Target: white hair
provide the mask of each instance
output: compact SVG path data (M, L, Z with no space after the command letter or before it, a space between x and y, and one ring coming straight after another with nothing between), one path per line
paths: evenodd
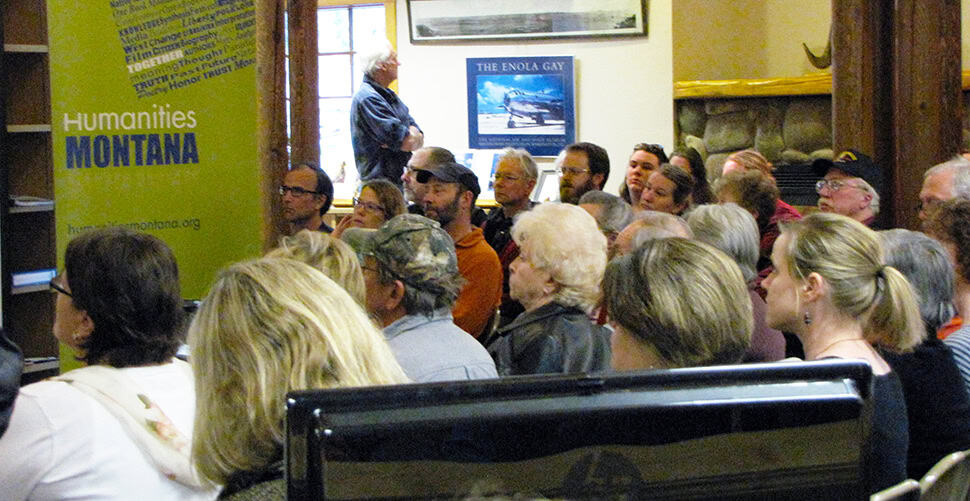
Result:
M517 161L525 176L534 180L538 178L538 170L537 165L531 154L526 149L508 147L502 150L499 160L510 159Z
M358 63L364 74L373 77L373 74L378 70L378 66L390 59L394 53L394 49L390 42L386 39L367 46L357 52Z
M607 261L607 239L600 231L594 218L583 209L575 205L550 202L539 205L533 209L520 215L512 229L512 236L532 265L547 272L558 287L553 300L561 305L578 307L588 312L599 302L601 291L600 287ZM562 228L569 228L569 238L563 238Z
M630 205L618 196L597 190L591 190L582 195L578 203L580 205L587 204L596 205L602 208L596 221L603 232L610 233L618 233L631 223L633 219L633 211Z
M880 209L880 194L867 182L863 178L858 178L858 183L857 187L867 192L871 197L869 206L874 216L878 214Z
M753 280L757 275L756 269L759 256L759 231L755 219L748 211L733 203L711 204L698 206L689 214L687 219L696 239L710 245L723 252L736 261L746 282Z
M646 226L659 228L671 232L674 236L689 239L693 239L693 232L683 217L668 213L650 210L643 210L635 214L635 221L641 221Z
M931 176L939 173L952 171L954 175L953 184L952 188L954 197L966 199L970 199L970 160L960 156L956 156L945 162L936 165L926 171L924 175L924 180Z

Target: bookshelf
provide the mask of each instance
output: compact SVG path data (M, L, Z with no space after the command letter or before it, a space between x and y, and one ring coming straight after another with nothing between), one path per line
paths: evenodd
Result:
M53 182L48 45L47 41L46 0L3 0L0 4L0 37L2 44L0 55L0 167L0 201L0 274L2 278L2 301L0 305L0 320L10 339L20 346L28 363L23 375L23 384L57 374L59 345L52 335L55 297L41 278L49 275L56 267L55 212L53 202L43 203L36 200L53 200ZM34 197L30 204L12 205L10 197Z

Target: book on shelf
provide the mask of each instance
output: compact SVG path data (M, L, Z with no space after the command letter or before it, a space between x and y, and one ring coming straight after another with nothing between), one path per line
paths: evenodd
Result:
M24 357L24 365L30 365L46 363L51 362L58 362L59 358L55 356L51 356L47 357Z
M25 374L41 372L55 371L59 370L60 363L58 357L30 357L24 359L24 366L22 372Z
M16 272L11 274L12 283L12 287L23 287L33 285L47 284L49 282L56 276L56 269L52 268L50 269L37 270L22 272Z
M9 197L10 205L17 207L27 207L50 206L54 204L53 200L39 197L20 195L10 195Z

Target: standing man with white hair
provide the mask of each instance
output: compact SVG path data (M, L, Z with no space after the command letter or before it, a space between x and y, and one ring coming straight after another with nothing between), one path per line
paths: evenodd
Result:
M408 108L388 86L397 79L399 62L396 53L388 41L383 44L361 52L359 57L364 73L362 84L352 99L350 122L355 161L361 180L386 178L400 188L402 183L401 178L404 168L411 156L411 152L423 147L423 133L411 116Z

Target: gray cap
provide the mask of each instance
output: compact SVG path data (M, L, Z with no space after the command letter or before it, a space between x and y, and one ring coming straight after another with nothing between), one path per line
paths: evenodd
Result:
M422 289L436 289L439 281L443 279L450 279L459 273L453 240L448 233L443 230L437 222L417 214L401 214L389 220L376 230L371 229L349 228L343 232L341 239L348 243L361 256L370 256L381 263L382 267L396 278L415 288Z

